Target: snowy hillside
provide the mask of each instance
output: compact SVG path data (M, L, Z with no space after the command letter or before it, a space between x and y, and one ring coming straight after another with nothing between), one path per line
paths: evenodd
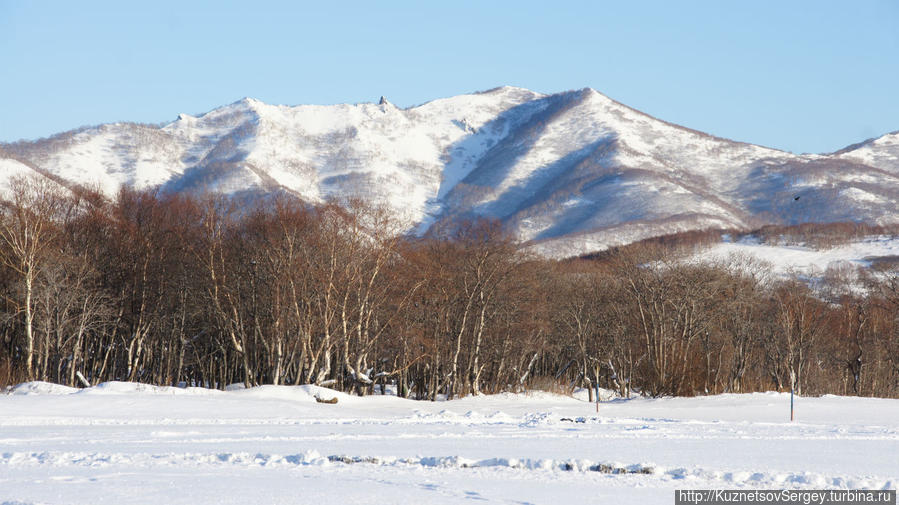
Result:
M48 178L45 174L35 169L34 167L12 158L4 157L4 153L0 149L0 200L6 200L10 201L14 199L13 190L12 186L14 181L18 180L37 179L45 182L50 186L62 192L66 191L65 187L59 184L56 180Z
M737 241L726 240L706 248L702 248L687 259L691 261L739 265L747 262L765 266L764 271L778 277L787 277L795 274L810 280L820 279L830 271L836 273L841 271L861 269L867 270L879 262L894 263L899 259L899 238L892 236L873 236L825 248L816 248L803 245L782 245L766 244L753 237L747 237Z
M33 169L15 160L7 158L0 158L0 174L2 174L2 184L0 184L0 198L11 200L13 196L9 184L10 179L34 176L36 173Z
M797 155L714 137L661 121L619 103L591 89L544 95L520 88L506 87L443 99L401 110L385 99L378 104L278 106L247 98L196 117L184 114L164 126L118 123L68 132L43 140L1 146L10 154L64 180L114 193L122 185L143 188L159 185L170 191L218 191L234 195L286 190L315 203L329 197L360 196L389 206L411 228L423 232L436 221L485 216L502 220L521 240L531 241L535 250L550 256L567 256L671 232L712 227L745 228L771 223L825 222L850 220L880 223L899 222L899 134L891 134L827 155Z
M581 399L542 393L470 397L446 402L412 401L389 396L356 397L313 386L268 386L225 392L194 388L182 389L110 382L82 390L44 383L27 383L0 397L0 503L34 504L131 503L201 504L286 503L452 503L474 500L486 503L673 503L674 489L897 489L899 470L899 400L832 396L796 399L796 422L789 422L790 394L768 393L685 398L609 400L596 407ZM336 405L316 403L315 395L339 398Z

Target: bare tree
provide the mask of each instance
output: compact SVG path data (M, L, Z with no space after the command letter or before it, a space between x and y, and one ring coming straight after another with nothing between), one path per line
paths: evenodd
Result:
M13 201L5 203L0 224L0 260L18 275L23 295L19 303L20 310L24 315L25 361L26 373L29 380L35 379L34 361L35 349L34 320L34 301L35 281L44 265L45 254L50 247L58 231L56 222L62 209L63 196L55 184L44 178L26 178L18 177L9 182Z

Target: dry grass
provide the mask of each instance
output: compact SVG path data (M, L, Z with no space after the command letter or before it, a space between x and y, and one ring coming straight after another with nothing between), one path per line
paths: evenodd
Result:
M558 380L551 376L536 376L529 380L527 389L533 391L543 391L556 394L568 396L572 396L575 388L572 384Z
M16 367L8 357L0 358L0 391L6 390L7 388L21 383L25 381L24 373Z

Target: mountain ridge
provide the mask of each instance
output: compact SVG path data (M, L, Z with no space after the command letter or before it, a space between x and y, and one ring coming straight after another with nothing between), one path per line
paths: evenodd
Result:
M440 98L401 110L383 97L379 103L286 106L269 104L247 97L197 116L183 114L166 124L111 123L69 131L42 140L0 144L0 159L15 160L65 183L96 186L110 196L124 185L139 189L158 186L164 191L191 192L216 191L236 196L284 191L314 203L333 197L360 196L386 205L420 234L435 224L479 217L498 218L510 232L543 254L557 257L579 254L656 235L709 227L744 228L761 225L848 220L878 224L899 222L899 136L894 132L826 154L795 154L771 148L730 140L661 120L616 101L590 87L547 95L522 88L506 86L469 94Z

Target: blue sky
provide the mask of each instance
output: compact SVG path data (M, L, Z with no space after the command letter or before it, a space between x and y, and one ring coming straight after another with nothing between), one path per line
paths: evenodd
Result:
M884 0L849 2L810 1L568 2L491 1L413 2L278 2L258 0L240 2L0 1L0 141L37 138L84 125L127 120L153 123L171 121L181 112L200 113L247 96L279 104L375 102L382 94L403 108L433 99L510 84L548 93L588 87L659 118L716 135L797 152L829 152L870 137L899 129L899 2Z

